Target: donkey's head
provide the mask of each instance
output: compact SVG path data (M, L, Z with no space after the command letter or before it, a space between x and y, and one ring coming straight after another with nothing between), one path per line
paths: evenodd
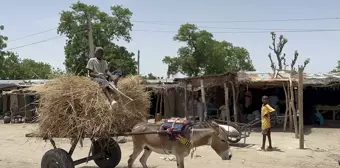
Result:
M215 122L208 123L208 124L212 130L213 128L214 134L212 135L211 142L211 146L215 151L222 159L223 160L231 160L232 156L232 152L231 152L228 140L228 133Z

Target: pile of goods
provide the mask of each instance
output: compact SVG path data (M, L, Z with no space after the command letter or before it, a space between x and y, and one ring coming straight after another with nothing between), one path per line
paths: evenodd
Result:
M36 91L40 95L39 104L40 104L38 118L39 122L38 135L45 138L51 138L55 137L64 138L77 138L82 132L89 137L109 137L115 133L130 131L135 124L146 120L149 114L150 98L149 94L141 83L143 79L138 76L128 76L118 81L117 88L123 93L134 100L132 101L118 94L114 94L114 99L118 102L117 106L111 108L110 104L103 91L98 84L85 77L75 76L64 76L50 81L43 85L35 86L29 89Z

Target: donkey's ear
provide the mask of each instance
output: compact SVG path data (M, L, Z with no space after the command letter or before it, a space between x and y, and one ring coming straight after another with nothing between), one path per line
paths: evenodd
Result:
M211 127L215 128L215 129L219 128L219 126L215 121L211 121L210 123Z
M217 127L219 127L219 125L214 121L211 122L212 126Z

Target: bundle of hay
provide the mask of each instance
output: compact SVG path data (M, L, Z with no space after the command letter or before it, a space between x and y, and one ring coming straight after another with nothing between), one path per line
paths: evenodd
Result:
M108 137L114 133L130 131L134 125L146 119L148 115L148 110L150 105L149 94L140 83L143 80L138 76L129 76L120 80L116 88L134 100L132 102L128 102L128 100L122 96L115 95L115 99L118 103L118 106L114 108L110 108L110 105L107 99L99 85L85 77L73 76L65 76L50 81L44 85L37 86L30 89L39 93L40 97L39 103L40 103L38 118L39 123L38 134L45 138L59 137L62 138L76 138L83 130L86 136L95 137Z

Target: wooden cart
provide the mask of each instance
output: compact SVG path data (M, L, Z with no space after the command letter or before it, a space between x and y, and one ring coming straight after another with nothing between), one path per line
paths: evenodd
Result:
M244 145L246 142L246 138L250 136L252 130L251 130L253 126L258 124L262 121L258 119L256 119L248 123L241 123L233 122L229 122L222 120L214 120L218 123L225 124L234 128L238 131L238 135L229 135L228 137L228 141L231 143L237 143L242 139L244 139Z
M71 146L69 150L67 151L61 148L57 148L55 142L52 138L48 139L44 138L44 140L49 140L53 147L53 149L51 149L44 154L41 161L41 168L73 168L77 165L81 164L86 163L93 160L99 168L114 168L120 163L121 159L121 150L119 144L112 138L90 138L92 143L91 146L88 157L86 157L76 160L72 160L72 155L75 149L81 138L77 138L73 141ZM128 133L121 133L113 135L111 137L126 136L136 135L151 134L165 134L169 133L165 130L161 130L157 131L148 132ZM35 134L31 133L26 135L26 137L39 137ZM82 135L78 137L83 137Z

